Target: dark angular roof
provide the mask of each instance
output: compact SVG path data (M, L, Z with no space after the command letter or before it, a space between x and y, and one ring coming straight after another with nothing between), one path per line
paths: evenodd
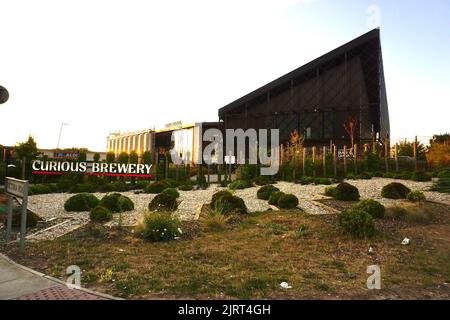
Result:
M335 49L296 69L257 89L219 109L219 116L224 113L229 111L256 97L285 83L307 72L312 70L333 59L349 51L362 45L371 40L376 39L380 42L380 29L376 28Z

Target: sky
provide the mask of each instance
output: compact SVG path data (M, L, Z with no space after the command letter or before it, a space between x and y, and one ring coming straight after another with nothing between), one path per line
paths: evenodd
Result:
M61 123L67 123L61 132L60 147L85 147L95 151L105 151L107 134L116 131L132 131L162 127L167 123L178 121L185 123L218 120L218 109L267 83L376 27L380 27L392 138L427 139L434 134L450 132L450 1L361 0L174 0L0 0L0 84L8 89L11 99L0 107L0 144L11 145L26 140L31 133L41 149L57 147Z

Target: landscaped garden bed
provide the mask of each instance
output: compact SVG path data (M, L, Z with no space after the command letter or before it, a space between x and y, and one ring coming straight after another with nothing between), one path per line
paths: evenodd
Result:
M449 206L433 203L423 203L432 216L429 220L410 220L387 214L384 218L375 220L376 234L370 238L356 238L344 232L337 222L337 215L311 215L301 210L273 211L243 215L237 222L227 224L220 232L203 229L201 221L187 221L180 223L182 232L176 241L153 242L140 238L134 229L109 227L98 224L90 224L56 240L28 244L25 256L18 255L16 246L10 245L5 253L20 263L57 277L64 278L66 267L73 264L80 266L82 271L82 285L103 292L126 298L137 299L160 298L270 298L380 299L417 298L448 299L450 295L450 211ZM367 290L365 283L367 278L366 267L374 264L379 265L382 273L382 290ZM282 289L279 284L284 281L288 282L292 289ZM412 239L409 245L400 244L405 237Z

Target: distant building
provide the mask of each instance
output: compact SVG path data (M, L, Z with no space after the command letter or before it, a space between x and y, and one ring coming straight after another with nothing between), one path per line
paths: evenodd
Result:
M129 154L134 151L140 156L146 151L151 151L153 148L154 131L150 129L145 130L134 132L119 132L111 133L107 138L107 152L113 152L117 157L120 153L125 152Z
M116 156L123 152L130 153L134 151L140 158L145 151L150 151L154 157L157 154L159 158L166 156L168 152L172 149L177 152L177 156L184 160L195 164L199 162L203 149L209 142L203 142L202 139L204 131L210 128L219 128L219 122L206 122L183 124L180 122L168 123L165 128L154 130L150 129L136 132L114 133L110 134L107 138L107 152L114 152Z

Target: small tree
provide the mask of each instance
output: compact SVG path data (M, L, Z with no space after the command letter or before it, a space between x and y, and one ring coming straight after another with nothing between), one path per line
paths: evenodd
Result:
M99 153L95 153L93 157L94 162L99 162L100 158L100 154Z
M20 159L24 157L26 157L28 161L35 159L40 155L40 152L38 151L37 144L33 137L29 134L28 140L24 142L18 143L14 148L14 152Z
M344 128L347 133L349 136L350 140L351 148L353 148L354 144L356 129L358 122L357 118L355 117L349 117L346 123L344 123Z
M118 157L117 160L120 163L124 164L128 163L129 159L129 156L127 152L121 152Z
M143 151L142 158L142 163L147 164L151 164L152 162L152 153L149 151L145 151L144 153Z
M85 162L87 159L87 154L85 150L80 150L78 156L78 161L81 162Z
M413 142L409 142L405 140L399 143L398 150L398 155L401 156L406 156L413 157L414 155L414 151ZM418 160L425 160L426 148L422 143L418 142L416 147L417 155Z
M106 162L111 163L113 163L115 160L115 153L113 152L108 152L106 155Z
M136 163L134 164L138 163L138 154L134 151L132 151L129 156L129 162L132 163Z

